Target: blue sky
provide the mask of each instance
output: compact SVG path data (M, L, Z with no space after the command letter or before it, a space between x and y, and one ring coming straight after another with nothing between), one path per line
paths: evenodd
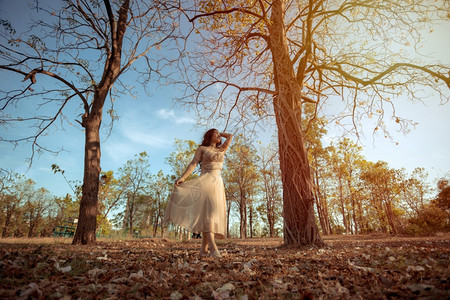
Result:
M172 88L155 86L153 95L149 96L139 87L135 87L136 98L126 98L118 99L115 104L120 119L115 122L112 135L106 141L103 134L101 167L103 171L116 170L136 154L145 151L150 155L151 171L154 175L160 170L169 171L168 166L164 164L164 159L172 152L175 138L182 139L190 139L199 142L203 133L207 128L196 125L195 115L176 105L171 99L178 92ZM394 138L393 142L381 136L372 136L370 130L365 131L365 135L361 140L364 147L363 154L367 160L373 161L384 160L393 168L405 168L409 173L416 167L425 167L430 174L430 180L450 172L450 120L450 104L439 106L439 100L437 96L425 99L425 103L413 103L399 98L398 111L403 117L419 123L409 134L396 133L396 127L390 127ZM27 161L31 150L29 144L14 147L6 143L0 143L0 167L14 170L20 173L25 172L26 176L36 181L37 185L49 189L53 194L61 196L72 191L60 174L52 174L51 165L55 163L64 169L69 180L83 180L84 134L79 126L72 126L65 124L64 129L52 130L43 140L44 145L55 148L64 146L64 151L55 156L49 153L36 156L30 170ZM450 62L450 40L446 34L450 31L450 25L448 23L428 35L429 42L423 51L447 64ZM0 17L6 17L17 24L27 21L26 10L20 7L27 1L12 1L0 0ZM265 132L259 131L257 138L267 141L271 134L268 128ZM2 80L1 87L16 79L4 77L9 75L1 71ZM327 140L336 139L340 133L332 128ZM9 128L7 134L23 133L24 128ZM364 128L370 129L369 121ZM449 96L447 89L444 93ZM107 124L107 117L103 123ZM2 126L0 130L5 130Z

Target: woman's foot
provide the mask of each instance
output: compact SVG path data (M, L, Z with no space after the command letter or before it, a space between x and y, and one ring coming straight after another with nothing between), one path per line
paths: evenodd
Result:
M212 252L211 253L211 257L217 258L221 258L222 256L219 251L214 251Z

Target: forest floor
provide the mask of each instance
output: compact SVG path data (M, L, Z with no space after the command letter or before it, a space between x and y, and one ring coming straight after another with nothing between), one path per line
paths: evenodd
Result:
M115 241L104 240L90 246L72 246L69 239L0 239L0 299L139 299L143 298L158 299L413 299L450 299L450 234L432 237L400 237L371 235L347 236L325 236L326 247L320 248L292 248L282 246L282 239L232 239L216 241L224 257L218 259L198 257L200 240L178 241L163 239L142 239Z

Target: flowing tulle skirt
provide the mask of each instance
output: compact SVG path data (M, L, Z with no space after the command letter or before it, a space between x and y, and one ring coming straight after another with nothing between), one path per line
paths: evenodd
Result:
M226 234L226 207L225 192L222 178L220 174L220 170L213 170L208 172L203 173L197 178L188 181L174 188L165 212L165 221L171 221L195 233L206 232L213 232L217 238L224 238Z

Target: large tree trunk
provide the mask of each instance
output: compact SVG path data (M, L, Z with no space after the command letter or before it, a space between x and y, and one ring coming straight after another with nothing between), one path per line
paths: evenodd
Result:
M313 185L301 128L301 86L295 75L293 65L290 59L286 35L284 28L284 1L273 1L271 20L271 26L269 27L270 43L274 64L275 86L278 93L274 100L274 109L278 131L280 166L282 175L283 193L284 239L284 244L298 246L316 244L323 245L322 240L315 222Z
M83 125L85 129L85 155L84 174L82 190L82 198L80 203L80 207L78 220L78 224L72 244L90 244L96 242L96 225L98 196L100 172L100 158L101 154L100 149L100 138L99 131L101 123L102 111L100 108L100 110L83 119Z

